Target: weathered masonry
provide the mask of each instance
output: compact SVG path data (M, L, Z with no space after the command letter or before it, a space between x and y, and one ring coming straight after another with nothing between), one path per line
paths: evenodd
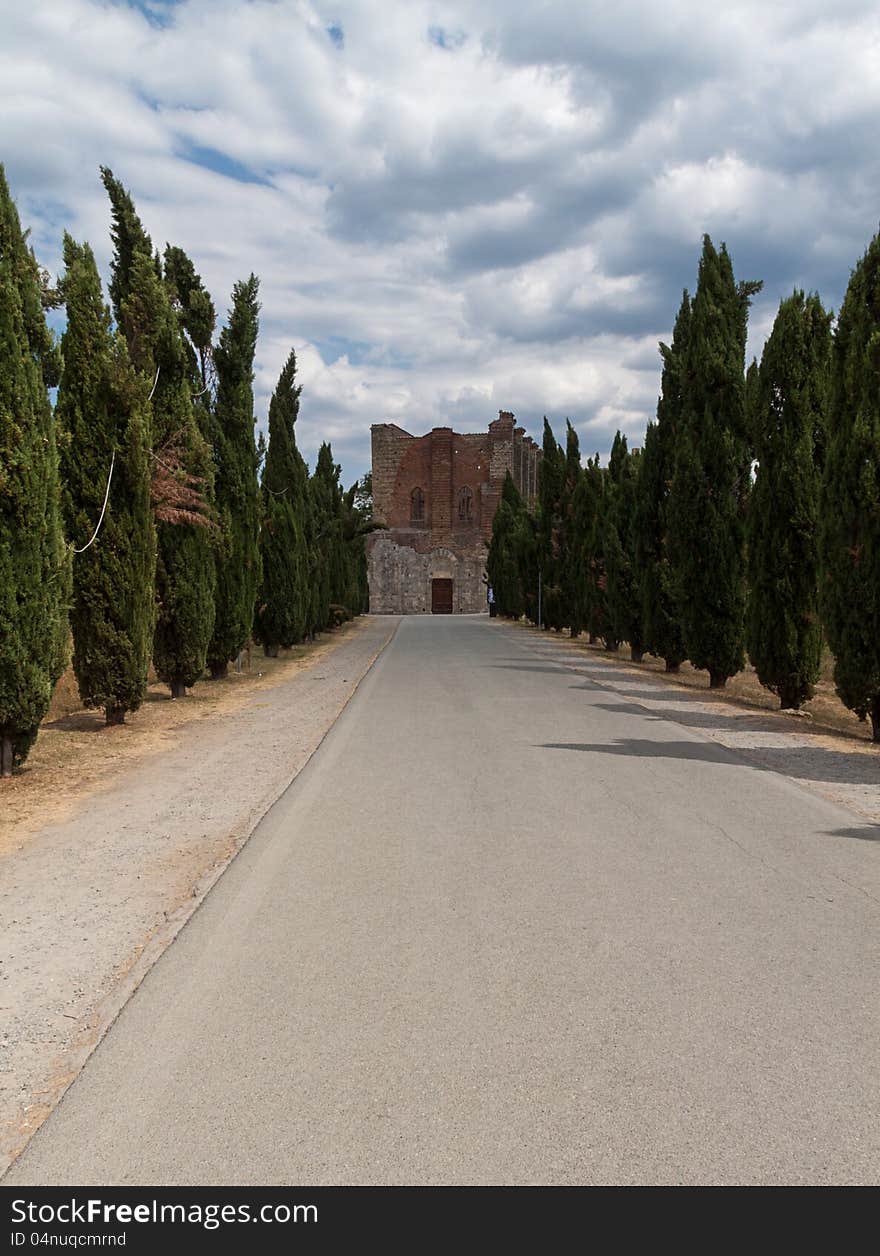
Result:
M486 611L485 560L495 512L508 470L524 498L533 499L537 491L537 471L541 450L523 428L515 426L513 413L501 412L485 433L461 434L440 427L418 438L391 423L372 426L373 517L387 527L367 537L371 612L377 613L472 613Z

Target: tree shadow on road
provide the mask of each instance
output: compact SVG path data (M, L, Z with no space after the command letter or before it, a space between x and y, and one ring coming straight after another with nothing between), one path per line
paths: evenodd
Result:
M813 731L810 727L802 728L789 724L781 725L775 720L762 715L746 713L729 715L698 710L683 710L679 707L667 711L640 705L637 700L631 703L595 703L595 707L615 713L636 715L656 721L664 721L694 728L725 730L733 729L737 732L773 733L783 735L793 733L810 735Z
M565 670L563 664L532 664L515 662L492 663L492 667L499 670L518 670L518 671L551 673L560 674Z
M669 741L629 738L609 743L543 743L541 748L640 758L660 758L694 761L734 766L745 764L793 778L827 784L866 785L880 788L880 760L864 754L834 751L820 746L762 747L741 747L729 748L717 742Z
M871 826L865 826L837 829L828 831L828 836L832 836L871 842L880 842L880 826L875 825Z

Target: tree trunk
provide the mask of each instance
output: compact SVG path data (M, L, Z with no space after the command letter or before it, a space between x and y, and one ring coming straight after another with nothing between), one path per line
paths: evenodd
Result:
M801 707L801 702L795 689L786 690L785 688L780 688L779 692L780 700L780 710L797 710Z
M681 665L678 661L670 660L666 660L665 671L670 674L679 674Z
M105 720L107 726L115 726L124 725L125 721L126 710L125 706L119 705L110 705L105 708Z
M615 640L606 638L605 641L605 650L612 653L617 653L619 646L619 642Z
M271 645L267 643L264 647L264 656L267 658L278 658L279 647L277 644Z
M643 650L633 646L631 646L630 653L631 661L638 663L643 662Z
M215 680L225 678L228 674L228 663L225 661L221 663L212 663L210 666L210 678Z
M597 638L595 634L591 631L588 635L588 643L592 645L597 643Z
M170 684L171 695L172 699L184 698L186 695L186 686L182 679L176 678Z
M874 743L880 743L880 695L876 695L873 700L871 707L871 719L873 738Z
M12 776L13 757L13 742L11 736L4 734L0 740L0 777L4 778Z
M712 689L719 689L725 687L728 677L725 673L709 668L709 687Z

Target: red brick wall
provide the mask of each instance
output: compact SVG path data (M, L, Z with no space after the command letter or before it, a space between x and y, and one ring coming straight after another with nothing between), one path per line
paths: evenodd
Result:
M487 545L506 473L509 469L524 496L529 496L529 438L524 438L520 428L515 435L513 414L502 412L485 433L459 434L448 428L437 428L423 437L414 437L392 424L373 425L372 432L374 515L389 528L369 537L371 608L379 612L424 611L434 555L437 567L452 560L457 566L455 609L466 611L484 610L484 588L482 583ZM411 493L419 487L425 495L424 521L411 521ZM471 518L459 520L459 493L465 487L471 490Z

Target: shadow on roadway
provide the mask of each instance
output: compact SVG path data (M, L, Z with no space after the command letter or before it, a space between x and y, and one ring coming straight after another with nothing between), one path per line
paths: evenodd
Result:
M766 747L729 747L717 742L705 743L689 741L659 741L632 738L618 740L612 743L543 743L541 748L641 758L661 758L734 765L744 760L755 767L798 779L831 784L880 786L880 763L863 754L840 752L818 746Z

